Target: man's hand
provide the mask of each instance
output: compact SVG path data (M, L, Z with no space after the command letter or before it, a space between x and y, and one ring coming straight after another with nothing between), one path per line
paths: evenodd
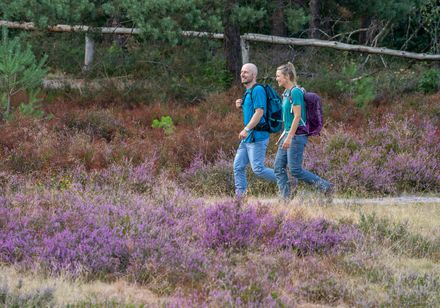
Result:
M248 135L248 132L244 129L240 132L239 137L240 141L241 140L245 139Z
M239 108L237 109L241 108L242 104L242 99L237 99L235 102L236 108Z

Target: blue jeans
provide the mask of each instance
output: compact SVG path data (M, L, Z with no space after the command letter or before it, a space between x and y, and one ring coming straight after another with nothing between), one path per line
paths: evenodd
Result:
M287 173L287 168L288 168L292 176L299 180L315 186L324 192L330 188L332 184L313 173L302 168L303 156L304 150L308 140L307 135L295 135L292 140L289 150L283 150L282 145L287 135L280 140L278 149L275 160L275 166L274 170L277 179L277 183L281 197L286 198L290 198L291 192L291 185Z
M254 173L258 176L266 180L275 182L276 178L273 169L268 168L264 165L267 147L268 145L269 139L255 142L241 142L238 148L234 161L233 169L234 169L235 192L238 197L245 194L247 187L246 172L246 168L249 162Z

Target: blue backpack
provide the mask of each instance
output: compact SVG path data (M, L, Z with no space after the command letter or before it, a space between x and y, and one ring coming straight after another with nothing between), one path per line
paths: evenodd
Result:
M265 123L260 123L254 127L254 130L259 131L267 131L270 133L276 133L280 131L283 126L282 109L282 99L274 89L270 85L256 84L252 87L250 94L251 102L252 100L252 93L253 89L257 86L262 86L265 91L267 102L266 111L264 115Z

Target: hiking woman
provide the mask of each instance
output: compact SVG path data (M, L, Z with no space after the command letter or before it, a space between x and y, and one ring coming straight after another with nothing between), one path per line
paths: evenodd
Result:
M276 77L279 86L285 89L283 95L283 109L282 107L284 126L284 131L280 137L278 149L276 156L274 169L280 194L283 199L289 199L291 196L291 185L287 173L287 167L293 177L301 181L314 185L327 195L333 191L333 184L323 179L302 167L303 157L304 150L308 140L307 132L305 127L307 119L303 92L297 85L296 71L292 63L288 63L277 68Z

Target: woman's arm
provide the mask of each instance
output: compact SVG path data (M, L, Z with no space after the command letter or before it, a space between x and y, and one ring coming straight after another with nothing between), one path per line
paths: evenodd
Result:
M286 150L290 147L292 138L294 137L297 129L298 128L301 117L301 106L299 105L293 105L293 107L294 119L290 130L282 146L282 149Z

